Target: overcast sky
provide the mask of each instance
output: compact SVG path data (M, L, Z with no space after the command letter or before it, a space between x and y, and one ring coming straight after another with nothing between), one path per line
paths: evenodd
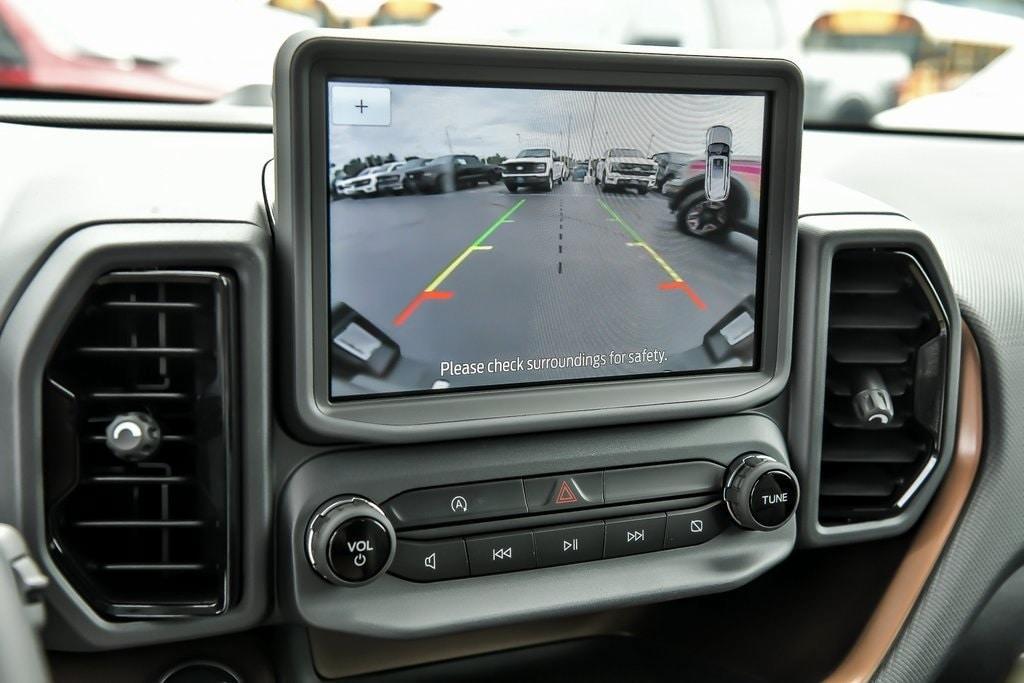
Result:
M636 147L646 155L662 151L682 151L702 155L707 127L724 124L733 130L733 154L759 157L762 151L764 96L602 92L410 85L391 85L391 126L330 125L330 160L341 167L354 157L394 154L399 159L412 156L431 158L452 152L486 156L498 153L510 158L522 148L538 146L555 148L556 152L582 158L596 156L609 147Z

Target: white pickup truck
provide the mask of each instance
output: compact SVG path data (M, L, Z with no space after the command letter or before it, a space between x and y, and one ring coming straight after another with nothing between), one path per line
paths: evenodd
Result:
M335 197L349 197L372 196L388 192L397 193L402 191L402 177L398 170L405 162L392 162L387 164L364 169L354 176L336 180L335 185Z
M646 194L648 190L655 187L659 168L658 163L644 156L638 149L628 148L612 148L607 151L599 162L596 172L596 181L603 193L615 188L634 188L641 194Z
M509 192L515 193L520 187L536 187L546 191L551 191L556 183L561 184L568 176L568 171L563 160L551 148L529 148L521 151L513 158L502 163L502 179Z

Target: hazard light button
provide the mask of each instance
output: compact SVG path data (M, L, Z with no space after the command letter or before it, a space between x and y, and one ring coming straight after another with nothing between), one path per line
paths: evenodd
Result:
M563 475L551 477L542 477L525 480L525 490L529 512L563 510L604 504L603 472L592 473Z

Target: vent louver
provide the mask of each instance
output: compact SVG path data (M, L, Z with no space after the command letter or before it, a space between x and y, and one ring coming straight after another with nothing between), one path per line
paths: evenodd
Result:
M237 496L233 463L235 435L230 411L234 314L232 278L222 273L187 271L118 272L103 277L90 289L51 357L44 386L44 469L48 533L53 556L76 588L101 614L114 619L219 614L231 603L233 554L238 551L231 530ZM160 438L156 452L138 461L116 456L107 445L106 428L116 416L140 412L159 426Z
M943 409L949 322L922 268L911 255L894 250L852 249L840 251L834 256L830 291L827 358L819 510L819 521L824 525L837 525L884 519L898 514L936 465Z

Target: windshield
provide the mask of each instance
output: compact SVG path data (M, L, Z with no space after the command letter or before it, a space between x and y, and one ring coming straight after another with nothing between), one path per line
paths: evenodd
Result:
M609 151L607 156L612 157L643 157L644 155L638 149L624 148L614 148Z
M542 148L529 148L521 151L517 154L517 158L544 157L553 156L553 155L550 149Z
M280 43L295 32L318 27L349 28L353 35L483 43L542 43L613 48L637 46L655 50L781 57L796 62L805 76L805 119L808 124L989 132L1024 136L1024 97L1019 86L1020 71L997 64L1018 63L1024 40L1024 3L1020 0L908 0L896 3L837 0L603 0L489 2L478 0L109 0L0 0L0 97L64 97L269 106L272 65ZM551 147L529 147L520 156L554 156ZM615 150L623 156L650 156L634 150Z

